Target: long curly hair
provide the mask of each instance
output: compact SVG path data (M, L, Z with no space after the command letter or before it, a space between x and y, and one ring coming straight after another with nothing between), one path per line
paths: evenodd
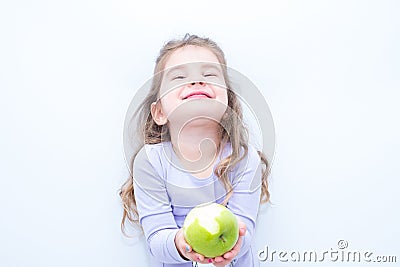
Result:
M233 187L228 176L229 171L233 169L237 163L247 156L248 150L248 135L247 130L243 123L243 116L241 106L238 98L233 90L231 89L228 77L226 60L223 51L215 42L208 38L204 38L194 35L186 34L183 39L168 41L162 48L156 61L151 87L149 92L137 109L134 115L138 117L137 137L145 144L156 144L170 139L168 127L164 127L155 123L151 114L151 104L157 101L162 80L162 75L160 75L164 69L167 61L173 52L180 48L190 45L207 48L216 55L223 69L223 73L227 87L228 103L228 107L221 120L220 132L221 140L219 148L223 148L230 141L233 152L227 157L218 163L215 169L215 174L222 183L226 191L225 199L222 203L226 205L233 193ZM130 175L126 181L121 187L119 193L122 201L123 209L123 214L121 224L121 229L125 234L125 224L127 220L135 225L139 225L138 219L139 217L135 199L135 195L133 165L136 155L140 149L139 147L133 154L129 162ZM260 203L265 203L269 201L270 195L268 188L268 178L270 170L270 166L266 157L262 151L258 151L263 166L262 170Z

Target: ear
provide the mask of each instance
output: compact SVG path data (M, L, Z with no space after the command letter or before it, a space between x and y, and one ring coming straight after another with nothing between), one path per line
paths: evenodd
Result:
M156 101L158 102L153 102L151 105L151 114L153 119L157 125L163 125L167 123L167 118L164 113L162 109L160 101Z

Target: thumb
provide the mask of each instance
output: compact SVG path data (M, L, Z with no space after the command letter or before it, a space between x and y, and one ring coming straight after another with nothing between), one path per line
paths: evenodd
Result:
M177 248L183 256L184 255L192 251L192 249L190 245L188 244L187 243L185 239L181 228L176 234L175 239L175 244Z
M246 224L241 221L239 223L239 236L244 236L246 232Z
M192 252L192 247L190 245L185 242L184 241L185 248L185 252L190 253L188 252Z

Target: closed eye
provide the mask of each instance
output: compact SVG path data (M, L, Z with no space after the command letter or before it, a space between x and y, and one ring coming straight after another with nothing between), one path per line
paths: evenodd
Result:
M186 78L186 77L182 75L178 75L172 78L174 79L171 80L180 80Z
M204 74L204 77L216 77L217 75L213 73L208 73Z

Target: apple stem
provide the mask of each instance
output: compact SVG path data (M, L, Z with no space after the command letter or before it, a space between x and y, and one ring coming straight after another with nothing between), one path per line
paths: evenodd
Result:
M223 236L223 234L222 236L221 234L219 238L225 243L226 241Z

